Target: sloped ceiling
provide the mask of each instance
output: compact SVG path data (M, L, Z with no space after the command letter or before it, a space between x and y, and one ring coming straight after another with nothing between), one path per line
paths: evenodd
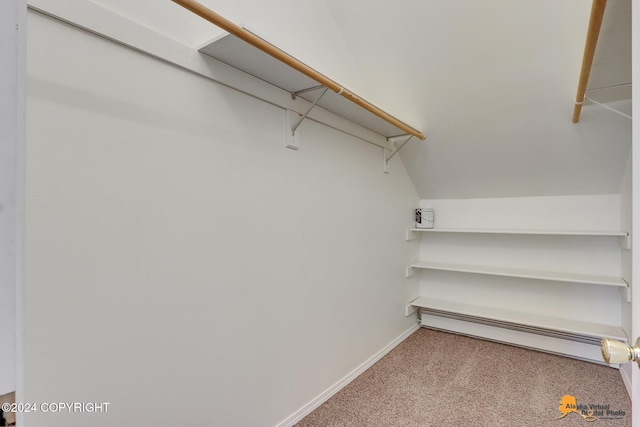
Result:
M395 2L376 0L271 0L200 0L204 4L233 21L249 27L283 49L426 133L428 141L412 141L399 153L421 198L467 198L599 194L618 194L631 143L631 120L596 105L584 105L580 123L572 124L571 118L591 6L589 0L491 0L479 2L475 0L402 0ZM608 0L589 88L595 88L631 82L631 0ZM188 45L198 48L222 31L167 0L93 0L98 3ZM629 112L631 90L627 87L588 92L588 96Z

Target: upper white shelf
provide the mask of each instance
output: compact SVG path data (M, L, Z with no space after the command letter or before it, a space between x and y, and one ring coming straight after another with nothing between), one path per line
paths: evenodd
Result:
M319 85L314 80L300 73L278 60L231 34L225 33L207 43L198 50L200 52L223 62L291 93Z
M319 96L322 87L318 87L319 83L277 59L235 36L231 34L226 34L210 42L199 49L200 52L236 68L288 92L294 93L315 87L319 88L297 95L311 103ZM351 102L332 90L328 90L316 105L386 137L401 135L407 132L393 125L358 105Z
M451 228L433 228L429 229L421 228L411 228L410 231L415 232L446 233L467 233L490 234L501 234L524 235L547 235L570 236L602 236L621 237L628 236L628 232L622 231L597 231L575 230L516 230L494 229L473 229Z
M631 238L628 232L624 231L603 231L581 230L537 230L515 229L476 229L454 228L408 228L406 235L406 240L412 240L418 237L417 233L437 233L480 234L524 235L559 236L583 236L606 237L623 237L622 246L627 249L631 249Z

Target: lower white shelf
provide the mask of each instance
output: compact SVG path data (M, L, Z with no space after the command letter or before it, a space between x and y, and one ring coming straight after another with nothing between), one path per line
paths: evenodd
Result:
M412 306L428 309L429 313L446 317L462 319L471 322L482 323L484 319L502 327L519 326L527 328L534 333L556 332L571 337L583 337L585 341L596 341L602 338L610 338L624 341L628 341L627 335L620 326L601 324L518 311L480 306L425 297L421 297L411 302Z
M504 229L471 229L449 228L410 228L410 232L443 233L487 234L498 234L521 235L536 235L559 236L589 236L612 237L625 237L629 235L629 233L624 231L597 231L575 230L516 230L512 229L508 230Z
M411 269L424 269L448 271L490 275L522 278L588 284L622 287L627 287L628 283L619 277L559 272L513 268L497 267L451 263L447 263L424 261L418 261L410 265L407 272L407 277L412 275Z

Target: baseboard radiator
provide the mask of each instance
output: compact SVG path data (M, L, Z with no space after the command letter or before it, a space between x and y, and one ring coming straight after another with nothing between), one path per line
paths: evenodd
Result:
M472 336L518 346L579 359L601 364L605 364L601 357L600 344L601 337L557 330L525 324L493 319L430 308L421 308L420 312L421 326L428 328Z

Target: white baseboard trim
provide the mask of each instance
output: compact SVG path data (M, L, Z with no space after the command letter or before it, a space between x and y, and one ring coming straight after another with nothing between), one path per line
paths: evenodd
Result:
M410 328L379 351L335 384L315 398L279 424L278 427L288 427L292 426L301 420L315 409L325 402L378 361L403 341L420 328L419 323Z
M626 369L623 364L619 370L624 384L627 392L631 400L632 390L631 384L630 370Z

